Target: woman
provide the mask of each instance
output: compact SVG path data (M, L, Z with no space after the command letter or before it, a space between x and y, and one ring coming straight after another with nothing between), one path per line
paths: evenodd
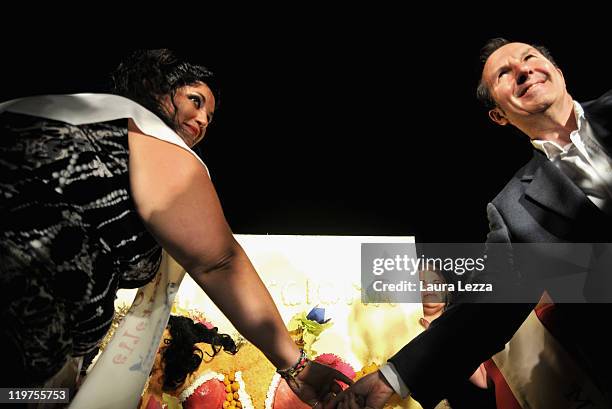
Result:
M450 293L442 287L449 282L444 273L433 268L427 268L419 271L419 278L425 291L421 291L421 296L423 311L423 316L419 321L420 325L427 329L433 320L437 319L444 311L449 303Z
M420 318L419 322L423 328L428 329L431 323L442 315L444 311L452 305L453 297L456 293L445 286L451 284L456 287L457 283L453 273L436 269L429 265L419 272L421 282L426 291L421 291L421 295L423 311L423 318ZM484 364L481 364L471 376L468 381L458 383L447 398L447 402L435 407L443 407L448 402L453 409L470 408L496 408L493 394L488 389L487 374ZM423 407L439 405L437 402L423 402Z
M217 95L213 75L204 67L179 61L169 50L139 51L119 66L114 76L117 95L91 94L33 97L10 101L0 105L0 272L2 315L0 351L12 379L3 381L3 386L42 386L72 360L94 349L110 326L116 289L138 287L153 279L159 264L162 246L193 277L245 337L258 347L276 367L288 376L296 376L293 389L303 400L313 403L329 390L334 378L347 382L343 375L331 368L300 360L300 352L291 339L270 296L242 248L233 238L206 168L191 148L203 138L214 114Z

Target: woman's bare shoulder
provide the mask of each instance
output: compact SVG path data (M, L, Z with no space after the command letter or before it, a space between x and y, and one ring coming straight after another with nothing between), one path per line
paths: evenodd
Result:
M129 164L130 184L137 209L144 219L151 212L167 208L178 195L189 195L192 190L199 185L211 184L206 170L192 153L175 144L146 135L136 130L130 130L128 134L129 142Z

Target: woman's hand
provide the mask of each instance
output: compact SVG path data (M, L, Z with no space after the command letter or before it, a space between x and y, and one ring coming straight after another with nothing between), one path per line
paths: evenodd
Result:
M325 403L332 399L337 393L341 392L342 388L336 381L340 381L350 386L354 382L341 372L329 366L318 363L313 361L309 361L304 369L293 379L288 379L287 382L289 386L298 397L304 402L317 409L321 409Z

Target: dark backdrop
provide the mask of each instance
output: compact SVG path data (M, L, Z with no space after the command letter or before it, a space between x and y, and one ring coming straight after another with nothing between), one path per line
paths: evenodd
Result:
M485 206L529 157L531 147L519 133L494 126L473 97L479 73L477 55L485 39L495 36L547 45L563 70L572 96L580 101L595 98L612 87L612 63L607 56L609 39L604 27L589 19L559 20L549 16L547 25L537 21L546 16L518 14L512 24L504 25L462 19L447 24L433 15L379 15L368 18L366 11L359 19L328 17L247 19L207 27L205 18L188 14L171 24L152 21L142 26L101 31L93 24L31 25L3 30L2 99L41 93L104 91L108 84L108 73L128 50L141 47L172 47L196 62L210 66L222 80L222 100L214 121L200 149L210 169L230 225L236 233L383 235L415 235L422 241L481 241L487 233Z

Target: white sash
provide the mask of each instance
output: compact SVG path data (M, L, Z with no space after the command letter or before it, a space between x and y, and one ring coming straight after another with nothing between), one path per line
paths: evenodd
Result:
M73 399L68 409L132 409L137 407L142 391L151 371L163 332L168 322L172 304L185 272L175 261L164 252L161 266L154 281L139 289L130 310L121 322L114 335Z
M525 409L575 409L579 408L584 409L607 408L611 407L599 390L540 321L533 310L507 345L504 350L493 356L493 360L501 372L518 403Z
M127 118L131 118L139 129L145 134L176 145L191 153L204 167L210 176L210 171L198 155L189 148L183 140L158 117L139 104L124 97L110 94L103 94L81 93L83 94L59 95L45 95L20 98L0 103L0 113L5 111L35 116L59 121L75 125L95 123Z

